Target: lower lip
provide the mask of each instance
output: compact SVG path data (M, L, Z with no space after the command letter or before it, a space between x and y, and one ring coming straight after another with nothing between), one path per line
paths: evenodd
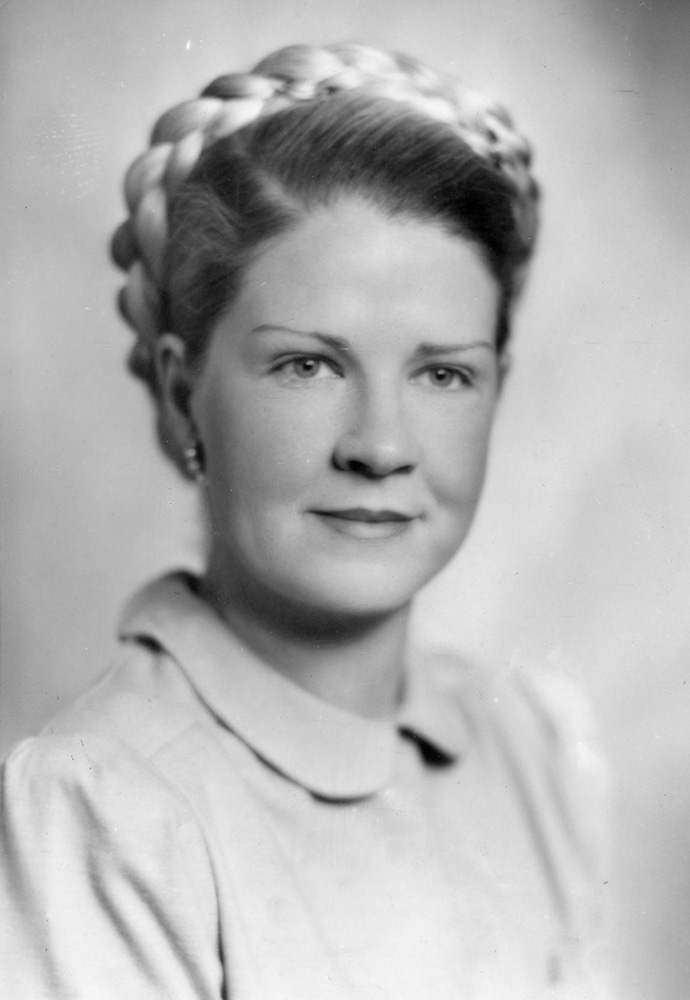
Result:
M377 540L397 537L408 532L413 524L412 520L371 521L339 517L336 515L316 513L319 520L333 531L341 535L352 538Z

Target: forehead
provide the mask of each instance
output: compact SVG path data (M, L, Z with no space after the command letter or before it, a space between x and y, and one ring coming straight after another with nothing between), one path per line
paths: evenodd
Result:
M346 333L365 327L396 324L413 328L462 324L465 318L477 334L477 327L493 333L500 294L498 285L477 247L463 237L452 235L433 222L398 216L389 217L361 199L344 198L333 205L312 210L297 226L265 245L245 273L243 285L232 312L252 313L263 322L294 323Z

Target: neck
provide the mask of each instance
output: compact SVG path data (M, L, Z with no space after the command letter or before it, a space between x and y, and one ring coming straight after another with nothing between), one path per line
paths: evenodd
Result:
M255 587L250 590L209 573L201 580L200 593L245 644L266 663L321 699L351 712L372 718L390 715L399 704L409 615L409 605L388 614L370 615L352 615L318 612L276 594L263 594Z

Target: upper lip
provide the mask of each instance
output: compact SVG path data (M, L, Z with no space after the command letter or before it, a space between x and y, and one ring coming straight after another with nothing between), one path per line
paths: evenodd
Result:
M413 515L408 514L397 511L385 509L374 509L359 507L354 508L334 509L324 509L316 510L315 513L335 517L346 520L359 521L371 523L377 523L395 521L408 521L413 519Z

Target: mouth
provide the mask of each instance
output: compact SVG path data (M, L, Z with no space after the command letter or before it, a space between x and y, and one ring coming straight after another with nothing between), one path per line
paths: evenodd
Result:
M417 517L398 511L383 509L357 508L330 509L311 511L326 527L340 535L353 539L370 540L384 540L402 535L410 529Z
M370 524L401 523L406 523L413 520L413 516L391 510L375 510L364 508L349 508L351 509L328 510L319 510L314 512L321 516L346 521Z

